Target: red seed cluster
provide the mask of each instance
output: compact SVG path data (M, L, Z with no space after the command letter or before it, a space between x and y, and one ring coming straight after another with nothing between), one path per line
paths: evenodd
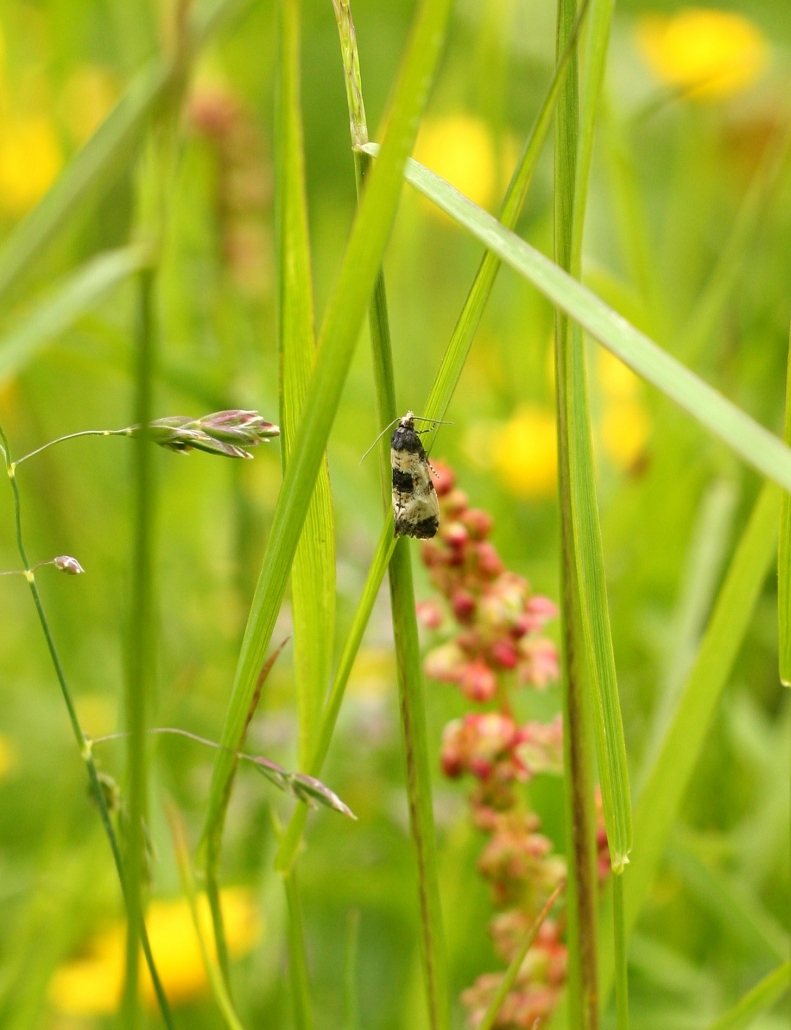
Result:
M538 773L562 773L562 723L559 715L549 723L532 721L519 725L513 716L512 692L526 686L541 688L558 678L558 654L555 644L541 633L558 611L550 599L532 593L528 581L505 567L489 538L494 524L486 512L469 507L466 495L456 487L452 469L439 464L437 486L441 514L439 534L423 544L422 557L439 596L419 603L418 615L425 627L436 632L452 625L452 636L429 652L424 666L430 678L456 684L467 699L490 710L471 712L445 726L442 744L442 769L449 778L470 775L476 781L470 800L474 824L488 836L477 869L491 886L493 902L498 911L489 926L495 946L505 963L510 962L538 912L566 874L565 859L553 853L551 841L540 832L540 820L527 806L518 786ZM562 912L559 918L546 920L500 1010L495 1026L501 1030L539 1030L547 1025L566 985L567 951L563 938L565 922ZM478 1024L502 981L503 973L483 974L462 996L472 1028ZM609 874L609 855L599 800L597 810L598 867L600 879Z

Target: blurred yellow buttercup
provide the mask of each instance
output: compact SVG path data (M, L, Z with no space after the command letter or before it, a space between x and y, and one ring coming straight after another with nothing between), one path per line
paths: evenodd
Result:
M531 404L519 408L509 421L493 432L491 444L491 456L493 467L502 484L512 493L521 497L537 499L551 497L555 493L557 476L557 446L554 412Z
M13 118L0 125L0 210L13 217L20 217L36 204L48 189L56 177L62 165L62 153L57 136L50 120L42 116Z
M0 735L0 779L4 778L14 767L17 762L17 754L11 742L6 736Z
M496 157L492 136L486 124L479 119L465 114L456 114L442 117L426 119L422 125L415 148L415 158L446 180L479 206L488 207L493 199L496 182ZM441 211L432 204L429 208L445 219Z
M644 405L639 400L617 400L606 404L601 419L601 438L604 449L611 461L619 468L626 471L633 469L645 451L651 428L650 416Z
M108 69L95 65L84 65L74 71L65 84L59 109L76 143L81 144L85 142L104 119L117 99L118 93L117 80Z
M86 955L63 964L56 970L49 984L49 998L54 1008L67 1015L82 1016L109 1014L118 1010L123 992L125 960L126 925L124 920L119 920L95 936L88 946ZM146 921L151 947L165 992L172 1004L184 1002L204 994L208 985L199 945L186 898L172 901L155 901L148 906ZM243 887L222 890L221 901L230 956L237 959L250 951L261 933L262 923L251 892ZM209 906L205 894L198 897L198 912L204 938L213 954L213 938ZM156 1004L153 986L141 955L141 991L148 1005Z
M656 76L666 85L688 89L692 97L703 99L717 99L733 95L745 89L758 79L768 63L769 49L766 39L752 22L738 14L710 9L686 8L671 16L653 14L641 16L637 26L637 39L644 57Z

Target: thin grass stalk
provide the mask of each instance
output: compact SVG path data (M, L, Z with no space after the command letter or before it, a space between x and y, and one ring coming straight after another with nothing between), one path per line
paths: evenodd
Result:
M476 1026L476 1030L493 1030L504 1001L514 985L528 951L537 937L542 925L549 914L555 902L564 888L565 884L561 882L554 890L541 910L533 921L513 957L504 975L481 1020Z
M350 673L395 544L391 513L389 513L336 671L322 718L316 750L309 771L319 777L327 753ZM432 386L425 409L426 417L443 419L460 377L478 325L491 292L501 259L487 250L476 274ZM559 92L588 3L584 0L573 29L506 193L500 215L503 225L515 225L522 208L530 182L549 128ZM360 148L366 145L367 135L354 27L348 3L337 3L336 8L350 117L350 130L355 149L354 156L356 180L360 187L372 155ZM296 855L307 818L307 808L303 805L297 807L281 840L275 863L276 869L288 868ZM379 274L369 315L372 338L378 326L388 324L383 276ZM381 442L380 466L384 505L390 510L389 442L385 436ZM377 393L391 389L385 379L377 383ZM374 376L379 377L381 364L374 362Z
M304 153L300 94L300 21L299 0L282 0L278 5L278 52L275 147L276 230L280 415L283 469L285 474L316 356L313 291L305 182ZM292 565L291 590L297 701L299 716L299 767L305 770L311 761L332 663L335 613L335 562L334 525L328 463L325 451ZM285 873L284 884L288 897L292 992L300 1029L314 1026L302 924L299 920L298 889L293 868Z
M581 343L571 331L571 325L565 313L557 309L555 339L560 513L561 517L562 659L566 817L568 847L569 971L570 1025L581 1030L596 1030L598 1024L596 936L596 902L593 727L591 701L584 678L586 662L585 641L580 608L582 598L576 558L573 479L576 462L587 460L585 455L574 453L574 426L570 419L570 399L581 362ZM576 53L560 95L556 119L555 162L555 260L560 267L569 270L572 262L573 219L578 133L578 96ZM574 22L575 0L559 0L557 24L557 53L561 54Z
M379 161L371 176L355 221L321 332L318 357L279 498L261 572L246 629L222 737L223 746L235 748L242 733L249 700L255 688L255 678L271 636L318 471L351 360L359 330L378 275L381 259L397 206L404 163L411 147L446 30L451 0L425 0L419 7L388 117L387 130ZM204 832L207 874L215 877L219 870L223 825L236 767L235 759L220 751L215 762Z
M146 877L146 843L144 826L147 815L147 711L151 703L154 670L153 515L155 500L153 453L145 430L152 418L153 372L156 348L154 317L155 273L150 266L140 273L137 323L134 421L143 428L133 445L134 534L132 548L132 595L128 663L125 696L126 723L129 732L127 754L128 782L127 874L128 878L127 904L128 909L125 986L123 1004L124 1025L132 1030L139 1021L138 956L138 926L144 917L143 893Z
M403 538L396 543L389 565L390 596L397 665L402 730L404 741L411 831L416 853L421 933L421 954L430 1028L444 1030L449 1024L447 965L441 909L426 719L423 674L417 625L409 541ZM368 142L368 136L356 39L349 0L334 0L344 68L359 204L372 159L357 148ZM369 312L369 321L378 418L381 430L392 424L397 415L392 351L384 274L380 267ZM391 510L389 449L385 435L379 448L380 475L386 524Z
M787 687L791 686L791 496L788 491L784 491L781 500L778 557L778 585L779 673L781 682ZM785 411L783 437L786 444L791 445L791 339L790 337L787 372Z
M189 846L185 827L179 813L174 805L168 805L167 812L182 888L187 900L203 963L212 993L228 1030L244 1030L227 990L222 972L216 962L212 960L208 950L198 909L196 887L189 852Z
M7 474L12 488L17 546L34 603L65 704L73 734L87 771L91 792L99 810L101 823L108 840L121 887L128 918L127 890L127 877L121 850L98 773L90 742L80 724L73 698L37 585L34 573L28 560L22 532L21 501L15 466L10 457L10 450L4 431L0 425L0 435ZM138 921L140 940L162 1016L168 1030L175 1030L171 1011L157 970L144 921Z
M315 1030L315 1025L310 998L308 973L301 902L296 877L296 869L291 868L283 877L289 916L288 948L289 952L289 970L295 1030Z
M612 877L613 915L614 962L615 972L616 1030L628 1030L629 1024L627 955L624 909L624 886L625 872Z

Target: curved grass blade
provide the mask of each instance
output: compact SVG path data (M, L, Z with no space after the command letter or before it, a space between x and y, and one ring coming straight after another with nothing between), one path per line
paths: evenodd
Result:
M780 490L769 482L763 488L731 561L700 648L679 700L674 716L665 734L635 807L634 819L635 849L625 890L624 908L626 935L630 933L646 900L664 853L676 815L693 773L720 697L726 684L775 553L780 497ZM606 952L602 954L600 992L603 999L608 995L612 982L612 964ZM608 937L609 912L602 916L602 935Z
M791 983L791 960L785 962L761 980L729 1010L712 1023L706 1030L744 1030L762 1013L781 998Z
M370 177L351 235L321 332L318 357L279 498L259 580L247 624L222 737L223 745L234 747L240 737L257 670L272 633L301 530L365 311L370 299L397 206L404 162L415 137L416 127L436 65L449 14L450 0L425 0L418 11L389 116L388 127L379 162ZM214 768L204 834L207 847L207 868L218 869L223 822L237 762L230 755L220 752Z
M37 300L31 309L19 316L0 336L0 381L16 375L46 347L83 315L94 309L101 300L117 286L143 267L148 258L143 247L136 245L102 253L88 261Z
M425 167L410 159L405 166L405 179L462 225L577 322L598 341L642 377L651 383L730 447L760 473L791 491L791 450L774 435L756 422L606 305L594 294L535 249L498 223L495 219ZM365 152L377 154L376 145L368 144Z

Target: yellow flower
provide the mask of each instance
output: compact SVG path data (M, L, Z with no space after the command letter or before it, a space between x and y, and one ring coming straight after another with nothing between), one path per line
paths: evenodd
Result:
M76 143L81 144L87 140L104 119L116 101L118 94L118 84L112 73L105 68L93 65L84 65L73 72L64 86L60 107L65 121Z
M641 390L641 380L634 372L617 357L603 348L599 348L597 365L599 380L603 394L610 400L624 400L634 398Z
M111 1014L118 1010L123 990L126 931L125 921L119 920L92 938L84 956L65 963L54 974L49 985L49 998L55 1008L69 1016ZM180 899L173 901L154 901L148 908L146 922L152 950L165 992L171 1002L177 1004L199 996L207 990L207 979L187 900ZM242 887L222 890L221 900L229 951L234 959L251 951L261 932L261 922L250 891ZM198 897L198 912L204 938L214 953L209 904L204 894ZM153 1007L156 1000L152 984L141 954L141 991L147 1003Z
M16 751L12 744L7 737L0 735L0 779L4 778L8 772L13 769L17 762L17 756Z
M8 215L19 217L35 205L48 189L56 177L62 164L61 148L51 122L46 117L15 118L3 125L0 131L0 207Z
M426 119L421 128L415 149L415 159L448 181L471 200L483 207L488 207L492 200L496 183L496 161L494 145L490 131L484 122L474 117L462 114ZM447 217L432 204L429 208L443 218Z
M611 461L619 468L626 471L633 469L643 454L650 434L651 426L650 416L644 405L636 400L616 400L606 404L601 421L601 438L604 449Z
M496 474L506 488L515 495L527 498L545 498L553 495L556 487L557 471L557 447L554 414L549 410L529 405L520 408L511 419L494 433L491 446L491 459Z
M637 38L644 57L660 81L670 86L689 89L696 98L715 99L730 96L743 90L753 83L765 69L768 59L768 43L756 26L741 15L710 9L686 8L671 17L659 15L645 15L638 21Z

